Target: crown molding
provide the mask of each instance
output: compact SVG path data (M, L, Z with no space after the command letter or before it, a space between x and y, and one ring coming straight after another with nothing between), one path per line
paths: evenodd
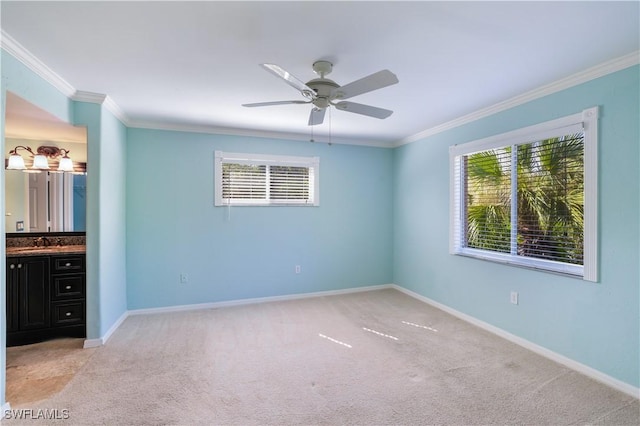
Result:
M129 121L127 116L117 104L108 95L85 91L77 91L70 97L73 101L93 103L102 105L116 117L120 121L127 126L129 126Z
M221 127L193 124L170 123L153 121L129 121L127 126L131 128L199 133L209 134L269 138L284 140L291 140L310 143L310 135L260 130L243 129L226 127ZM331 137L329 142L329 136L316 134L314 138L314 143L321 143L364 146L383 148L394 148L389 143L382 141L363 140Z
M52 70L45 64L32 54L24 47L3 30L0 30L0 47L10 54L46 81L52 85L67 97L71 97L76 91L74 87Z
M631 53L595 66L562 79L509 99L441 124L395 142L392 147L397 147L423 139L428 137L492 115L526 103L531 101L569 88L612 73L622 70L640 63L640 51L636 51Z
M82 91L75 91L71 98L74 101L91 103L98 104L103 104L107 97L105 94L101 94L92 92Z
M107 95L105 99L103 104L108 111L110 112L120 121L126 126L129 127L129 123L130 121L128 117L112 98Z

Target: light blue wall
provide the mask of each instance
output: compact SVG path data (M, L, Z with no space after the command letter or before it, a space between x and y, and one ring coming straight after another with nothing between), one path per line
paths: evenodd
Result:
M75 102L74 124L87 126L88 145L87 150L87 286L86 298L87 302L87 338L96 339L103 337L126 310L126 257L125 236L126 232L125 217L125 163L126 127L100 104L81 102Z
M126 157L127 129L113 114L102 107L101 112L101 127L99 152L100 158L99 162L92 161L88 176L90 180L95 164L98 164L99 188L97 192L91 191L92 196L98 195L99 199L99 229L93 233L99 237L99 268L98 275L99 279L100 327L99 336L104 336L109 330L127 310L126 289Z
M129 129L127 148L127 284L129 309L147 308L324 291L392 283L392 150L387 149L254 138L138 129ZM320 157L320 207L214 207L214 150ZM181 272L188 273L189 283L180 285L179 278ZM294 274L294 265L301 265L301 274Z
M589 82L399 148L394 152L394 283L603 372L636 387L640 386L639 271L639 168L639 116L639 66L630 68ZM593 283L571 278L448 254L449 194L448 149L450 145L463 143L575 113L596 105L601 107L599 150L599 193L600 283ZM509 304L510 291L519 291L520 305Z

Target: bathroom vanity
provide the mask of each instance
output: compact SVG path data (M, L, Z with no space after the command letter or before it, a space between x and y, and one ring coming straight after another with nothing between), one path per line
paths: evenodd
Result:
M6 296L7 346L13 346L34 343L58 337L86 337L86 314L85 293L86 289L85 246L80 244L72 245L19 246L11 248L8 243L6 251Z

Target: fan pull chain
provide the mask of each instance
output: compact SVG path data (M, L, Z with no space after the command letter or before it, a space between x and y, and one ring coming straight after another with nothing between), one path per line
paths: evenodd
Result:
M331 146L332 144L332 113L331 108L327 108L329 109L329 140L328 145Z

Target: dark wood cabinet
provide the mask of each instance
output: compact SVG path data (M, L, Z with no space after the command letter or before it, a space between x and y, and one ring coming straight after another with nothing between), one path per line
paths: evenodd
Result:
M8 258L6 263L6 321L7 333L17 331L19 330L19 290L20 274L22 266L18 267L19 262L19 258Z
M86 276L84 255L58 255L52 256L51 277L51 325L59 335L62 329L74 334L78 337L85 337L86 324L85 301Z
M81 254L65 255L8 257L6 270L7 274L6 285L7 346L11 346L34 343L57 337L86 337L85 279L85 256Z
M7 263L7 316L8 331L23 331L50 327L49 278L50 274L49 267L49 257L45 256L32 257L8 258Z

